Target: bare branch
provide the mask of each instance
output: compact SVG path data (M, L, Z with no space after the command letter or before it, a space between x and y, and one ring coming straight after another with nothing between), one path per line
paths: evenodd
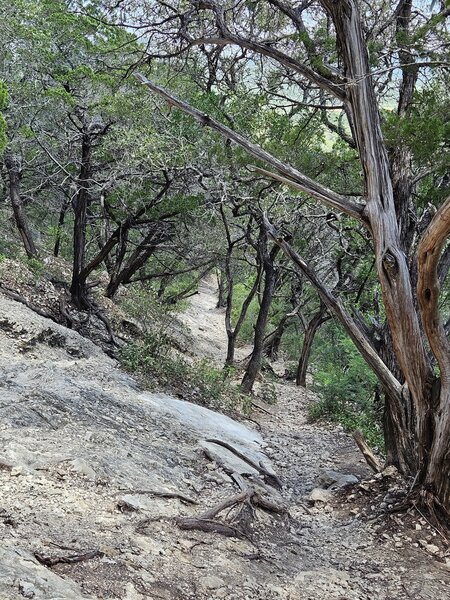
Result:
M293 182L296 187L334 208L365 223L365 218L363 214L364 207L353 202L353 200L339 194L320 184L289 165L284 163L260 147L254 144L238 133L183 101L178 99L166 90L149 80L142 74L136 72L136 77L154 93L164 98L169 104L178 108L193 117L203 125L217 131L223 136L235 142L253 156L271 165L280 171L286 178L286 183Z
M284 253L293 263L298 270L306 277L316 290L322 301L341 323L359 351L377 376L385 389L391 397L395 396L400 403L402 394L402 386L378 355L370 341L351 316L347 311L339 298L335 297L329 289L320 281L312 267L298 254L294 250L278 233L275 227L270 223L264 214L264 224L269 234Z

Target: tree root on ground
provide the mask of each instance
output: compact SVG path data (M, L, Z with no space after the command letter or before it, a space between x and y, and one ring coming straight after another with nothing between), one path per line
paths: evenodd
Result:
M233 477L241 489L241 492L230 497L201 514L201 515L193 517L178 517L176 520L177 525L182 529L189 530L196 529L207 532L219 533L223 535L231 537L248 538L251 531L251 522L255 514L255 508L258 507L272 513L281 514L286 512L285 508L278 505L267 496L252 487L247 486L245 482L241 476L235 473ZM228 513L224 520L218 520L216 517L228 508Z
M52 557L50 556L45 556L39 553L34 553L35 558L37 559L39 563L43 564L44 566L51 567L61 563L68 564L72 564L99 557L100 558L104 556L104 553L99 550L92 550L81 553L74 554L72 555L59 557L57 556Z
M258 464L230 444L221 440L215 439L207 439L206 442L215 444L223 447L227 449L260 473L268 484L277 489L282 489L282 483L275 473L270 472L264 465L261 460Z

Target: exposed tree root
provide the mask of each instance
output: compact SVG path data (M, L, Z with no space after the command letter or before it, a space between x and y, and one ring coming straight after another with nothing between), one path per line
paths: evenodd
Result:
M39 553L35 553L34 555L38 562L48 567L51 567L57 564L63 563L66 564L72 564L99 557L100 558L104 556L104 553L99 550L92 550L81 553L74 554L69 556L57 557L45 556Z
M24 305L31 310L37 314L46 318L48 318L55 322L59 324L58 319L51 313L41 308L29 301L23 296L12 290L4 285L5 284L0 283L0 291L6 296Z
M176 520L177 525L182 529L196 529L207 532L219 533L226 536L243 538L244 537L249 538L250 524L255 514L255 508L259 507L267 511L280 514L286 512L284 507L278 505L263 494L251 487L249 487L240 475L234 473L233 477L241 489L241 492L230 497L209 509L200 515L195 517L178 517ZM228 509L228 513L224 520L218 520L216 517L221 513Z
M415 511L429 524L440 537L446 546L450 547L450 513L442 504L435 494L423 487L417 486L417 488L409 492L401 501L396 503L390 508L385 511L389 514L402 513ZM378 518L384 517L380 514Z
M355 441L363 455L367 463L375 473L379 473L382 471L382 467L378 459L370 447L362 434L359 430L355 430L352 435Z
M128 490L127 494L134 495L147 495L164 498L173 498L178 499L185 504L189 504L198 505L197 501L179 492L164 491L152 490Z
M58 305L58 309L53 312L42 308L28 300L22 295L0 283L0 292L9 298L22 304L40 316L47 318L58 324L66 326L71 329L73 328L75 321L69 311L65 297L61 295ZM97 317L104 325L109 337L108 343L115 347L118 346L112 328L108 319L100 307L86 298L84 304L84 308L89 314Z

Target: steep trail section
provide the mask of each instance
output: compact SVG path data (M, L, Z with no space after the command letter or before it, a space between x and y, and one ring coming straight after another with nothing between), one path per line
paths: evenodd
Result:
M175 581L173 575L181 556L189 546L190 533L183 534L175 523L175 517L192 515L198 512L197 504L206 507L236 492L231 480L224 474L211 474L201 446L211 435L223 441L257 464L263 463L271 471L270 462L262 450L262 439L259 433L228 417L166 395L142 392L133 380L96 346L78 334L37 315L27 308L0 295L0 600L12 600L25 597L40 599L123 598L160 598L159 587L170 598L202 598L191 569ZM241 474L252 473L254 469L234 456L234 470ZM50 571L34 557L41 557L41 562L56 562ZM81 561L71 560L79 555L93 557Z
M213 277L207 277L200 282L199 291L189 299L189 307L178 316L180 320L190 331L196 342L191 349L192 353L199 357L211 360L219 367L223 366L226 357L227 337L224 323L225 315L225 308L217 308L217 286ZM247 357L251 351L251 346L237 346L235 355L237 362Z

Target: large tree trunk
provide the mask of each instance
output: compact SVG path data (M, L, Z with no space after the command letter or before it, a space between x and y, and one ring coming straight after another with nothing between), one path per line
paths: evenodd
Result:
M335 26L339 51L342 56L347 79L356 83L347 87L348 97L347 101L352 115L353 134L355 138L364 174L367 199L366 210L374 243L377 270L382 289L385 308L396 356L414 402L416 433L416 448L419 468L424 469L431 443L430 430L430 385L432 374L427 360L412 291L409 270L400 240L389 161L381 132L380 119L371 77L367 50L363 35L358 9L354 0L321 0L330 14ZM401 412L401 407L395 412Z
M20 183L22 175L22 160L20 155L7 154L4 159L5 165L8 172L9 180L9 192L11 204L15 221L24 246L25 252L29 258L37 256L38 253L29 227L27 218L25 213L20 195Z
M418 271L418 296L421 312L422 322L425 330L433 353L437 360L440 372L440 378L439 385L434 385L432 390L431 405L433 412L431 423L433 427L433 439L425 477L425 485L433 491L436 491L440 501L447 511L450 509L450 343L447 337L439 312L439 297L440 287L438 271L439 260L446 240L450 233L450 196L444 203L433 218L420 243L417 251Z

